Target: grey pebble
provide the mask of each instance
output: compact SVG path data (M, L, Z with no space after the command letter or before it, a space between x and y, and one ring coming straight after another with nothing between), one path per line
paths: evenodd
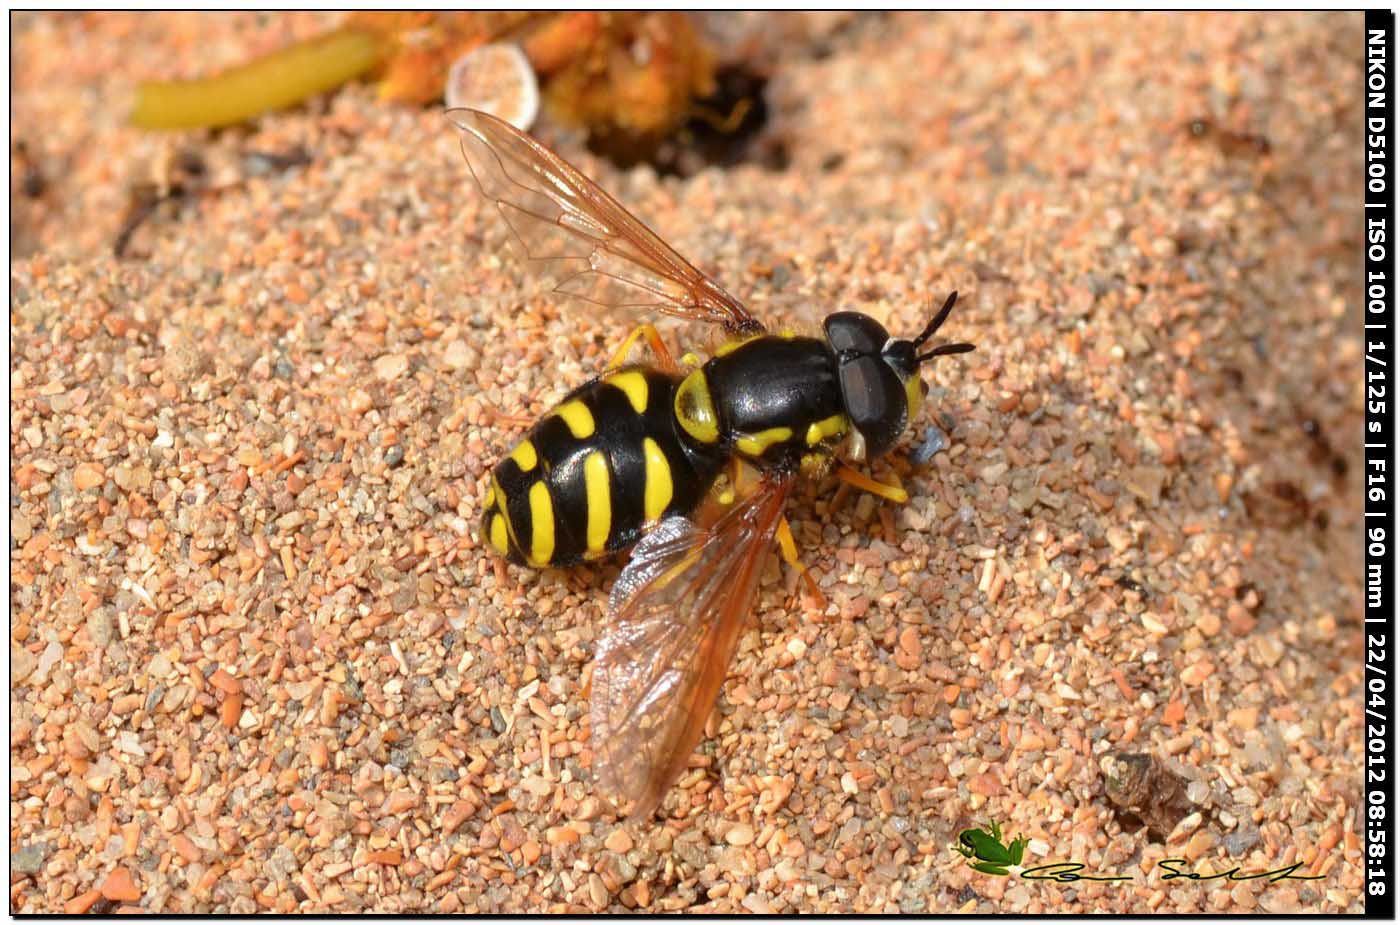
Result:
M1228 853L1232 857L1240 857L1261 840L1258 829L1252 828L1235 831L1223 837L1222 843Z
M45 843L36 843L21 847L12 853L12 871L29 874L39 872L49 852L49 846Z
M910 463L917 467L926 466L938 452L948 446L948 441L943 431L936 426L932 425L926 428L921 443L910 453Z

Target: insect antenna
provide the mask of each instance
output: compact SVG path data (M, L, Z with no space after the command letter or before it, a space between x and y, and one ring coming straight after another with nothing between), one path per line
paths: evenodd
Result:
M920 346L934 334L946 319L956 302L958 295L957 291L952 291L939 311L929 323L918 337L913 340L914 347Z
M915 359L920 363L926 362L934 357L961 354L975 350L975 344L962 342L946 344L940 346L926 353L918 355Z
M939 311L931 320L918 337L913 340L913 345L917 348L934 335L949 315L956 302L958 295L957 291L952 291ZM968 343L952 343L941 345L926 353L916 356L916 362L923 363L935 357L964 353L975 349L975 345Z

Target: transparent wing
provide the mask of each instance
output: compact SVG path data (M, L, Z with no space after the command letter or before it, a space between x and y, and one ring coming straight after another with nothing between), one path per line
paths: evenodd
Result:
M715 282L695 268L583 174L530 137L502 120L475 110L456 108L446 114L460 131L460 146L482 194L494 203L521 244L527 258L561 277L554 290L601 306L656 311L688 319L720 324L732 332L756 332L764 329L753 315Z
M684 767L701 736L751 611L766 553L774 537L791 480L768 481L705 530L683 517L666 518L635 547L632 558L613 588L609 606L609 624L598 646L592 680L591 721L596 773L604 792L619 806L636 800L629 818L649 816Z

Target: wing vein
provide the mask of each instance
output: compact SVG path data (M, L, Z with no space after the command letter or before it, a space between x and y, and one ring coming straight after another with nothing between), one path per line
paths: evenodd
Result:
M721 325L735 333L762 332L763 326L741 303L666 244L658 235L571 165L522 132L486 113L457 108L447 113L460 132L460 148L481 195L494 202L528 260L537 265L582 259L597 264L599 254L641 271L642 277L600 272L591 289L563 291L567 294L602 307L658 311L669 315ZM587 246L590 253L543 254L540 249L550 235ZM538 226L527 235L519 225L533 220ZM658 282L663 280L676 287L670 292ZM642 295L621 295L629 287Z
M791 479L768 480L706 530L679 516L662 521L638 546L612 592L608 626L598 645L593 680L592 724L599 780L606 792L619 802L635 801L631 816L649 814L684 767L698 741L733 658L757 592L762 565L773 539Z

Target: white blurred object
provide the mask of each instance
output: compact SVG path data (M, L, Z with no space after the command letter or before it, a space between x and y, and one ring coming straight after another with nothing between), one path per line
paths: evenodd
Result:
M522 131L528 131L539 111L538 82L528 59L519 46L511 43L492 43L477 47L454 62L448 74L445 92L445 101L448 108L462 107L479 110L503 119Z

